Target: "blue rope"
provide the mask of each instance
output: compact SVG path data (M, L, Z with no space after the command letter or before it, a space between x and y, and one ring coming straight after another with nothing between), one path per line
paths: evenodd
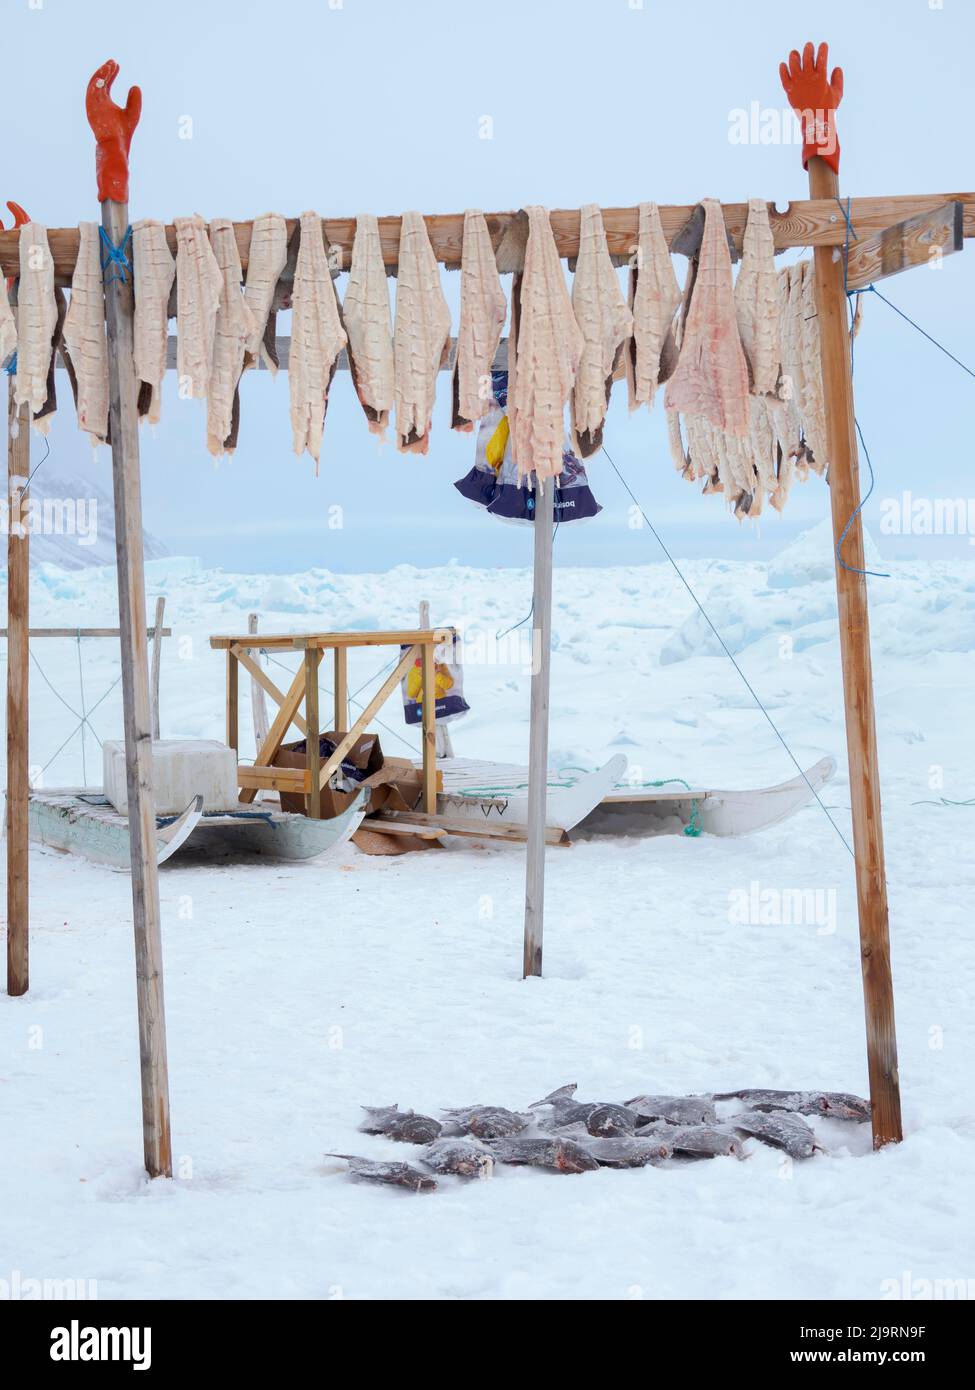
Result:
M114 245L103 227L99 228L100 244L100 262L106 285L116 279L126 285L126 271L133 274L133 268L126 254L126 248L131 240L132 230L129 225L120 247ZM106 270L113 265L120 268L105 276Z
M975 372L953 354L941 343L926 331L891 301L878 291L874 285L865 286L863 293L872 292L883 302L891 308L902 318L919 332L930 342L972 377L975 377Z

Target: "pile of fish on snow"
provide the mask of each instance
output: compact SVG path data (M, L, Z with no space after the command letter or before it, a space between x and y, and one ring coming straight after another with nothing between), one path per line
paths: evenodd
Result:
M820 1146L804 1114L860 1122L870 1119L870 1102L851 1094L754 1089L710 1095L682 1096L639 1095L624 1103L576 1101L574 1083L559 1089L529 1107L529 1112L545 1111L543 1117L490 1105L477 1105L444 1111L444 1122L397 1106L367 1108L361 1132L424 1147L418 1155L422 1170L406 1162L375 1160L348 1154L326 1155L347 1160L354 1179L397 1186L421 1193L438 1187L433 1173L471 1178L490 1178L496 1164L537 1166L561 1173L578 1173L603 1167L628 1168L721 1156L744 1157L743 1140L750 1136L785 1152L792 1159L809 1158ZM718 1118L717 1103L732 1102L729 1115Z
M627 376L630 409L650 407L664 381L672 455L683 476L724 497L736 517L758 516L766 500L781 510L794 480L827 470L825 428L813 268L808 261L777 271L767 203L750 201L737 282L720 203L705 199L674 241L690 260L682 293L656 203L641 203L625 298L608 247L602 212L594 203L581 208L578 252L570 296L547 209L528 206L509 224L496 251L485 215L468 209L463 227L460 318L452 383L452 426L468 432L491 405L490 373L509 311L498 266L514 271L508 350L508 412L514 458L522 479L555 477L563 467L564 412L569 406L575 451L584 459L599 449L613 380ZM228 218L176 217L174 258L164 224L149 218L133 223L131 239L135 295L134 351L141 417L158 422L170 318L176 316L180 395L207 399L207 446L214 456L232 453L238 441L240 377L260 361L277 370L276 313L284 307L293 311L288 387L294 450L319 460L331 380L344 350L370 430L382 436L393 412L398 449L426 454L439 370L449 361L452 323L424 216L410 211L401 216L394 323L378 221L372 214L357 217L344 303L333 283L343 267L341 249L329 243L321 216L309 210L290 232L282 214L266 213L251 223L245 283L236 227ZM15 398L30 406L36 428L46 432L56 405L52 354L60 354L72 380L80 426L98 444L108 439L108 365L98 227L82 222L69 305L56 282L45 227L34 222L21 229L16 315L0 284L0 364L17 349Z

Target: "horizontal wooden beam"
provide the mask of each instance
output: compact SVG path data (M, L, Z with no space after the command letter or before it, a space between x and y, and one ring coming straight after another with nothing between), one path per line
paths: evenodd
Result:
M310 788L309 774L306 768L291 768L271 766L254 766L238 765L237 781L240 788L251 790L272 790L307 794Z
M975 237L975 191L853 199L850 212L856 238L861 240L898 222L931 211L949 201L960 201L964 207L964 236ZM769 203L771 225L776 249L843 244L846 234L844 214L834 201L820 199L792 201L781 214ZM461 261L463 213L427 215L425 219L435 255L448 269L458 269ZM636 207L602 209L609 250L614 256L629 257L637 236L638 211ZM48 238L55 265L55 278L62 284L69 282L77 257L79 234L77 227L48 228ZM579 209L551 211L551 220L560 256L574 259L579 249ZM323 219L324 232L333 250L341 254L341 266L348 268L356 222L354 217ZM379 226L384 262L391 272L397 265L401 217L379 217ZM0 232L0 272L7 276L19 273L19 229ZM693 212L693 204L660 205L661 222L668 241L672 241ZM747 218L747 202L723 204L727 229L739 248ZM517 211L486 213L493 243L497 249ZM233 224L243 269L247 268L252 222ZM166 229L171 249L176 252L175 230L171 224ZM289 236L297 224L297 219L288 219Z
M964 234L964 206L959 200L952 200L926 213L916 214L852 245L848 256L846 290L860 290L872 283L916 266L939 264L942 257L962 250Z
M101 638L120 637L119 628L30 628L29 633L30 639L41 638ZM160 630L163 637L168 637L172 635L172 628L165 627ZM7 628L0 628L0 638L6 638L8 634ZM147 631L149 639L155 635L155 627L149 627Z
M363 632L342 632L287 634L214 635L209 638L211 648L219 650L234 647L264 650L303 650L309 647L334 648L440 644L453 639L456 631L451 626L436 629Z

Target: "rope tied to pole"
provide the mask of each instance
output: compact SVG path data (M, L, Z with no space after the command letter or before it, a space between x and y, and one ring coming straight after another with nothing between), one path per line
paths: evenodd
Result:
M126 271L134 275L133 268L126 251L132 236L131 224L127 229L120 245L116 246L112 241L103 227L99 227L100 247L100 262L105 285L117 280L123 284L127 284ZM118 270L112 269L111 274L105 274L109 269L116 266Z

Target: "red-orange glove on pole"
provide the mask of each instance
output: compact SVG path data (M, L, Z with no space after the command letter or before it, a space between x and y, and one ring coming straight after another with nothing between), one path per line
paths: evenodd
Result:
M31 219L22 207L14 201L7 201L6 206L14 217L13 226L14 229L18 228L29 223ZM8 277L6 284L8 294L14 283L15 277ZM4 229L2 220L0 220L0 230Z
M109 59L93 75L89 82L86 97L86 114L96 139L96 172L99 202L110 200L121 204L128 203L128 159L132 136L141 115L142 97L140 87L131 87L124 109L118 106L111 100L111 89L120 69L117 62Z
M779 64L781 80L791 106L799 116L802 125L803 141L802 159L804 168L808 168L809 158L819 156L838 174L840 149L836 131L835 112L843 96L843 71L838 66L828 79L828 46L823 42L816 53L811 42L806 44L801 57L796 49L791 52L788 63Z

